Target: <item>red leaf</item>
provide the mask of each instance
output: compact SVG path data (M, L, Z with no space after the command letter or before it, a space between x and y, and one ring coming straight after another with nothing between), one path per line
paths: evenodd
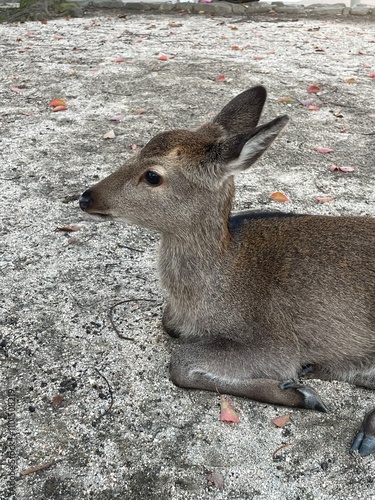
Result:
M42 19L41 22L41 24L46 25L47 24L47 20L46 19Z
M315 149L317 152L325 154L333 152L334 150L330 148L322 147L315 147Z
M311 111L317 111L321 109L318 106L314 105L310 105L306 108Z
M371 72L373 73L370 73L369 77L371 78L375 78L375 72Z
M231 48L231 50L241 50L239 46L237 45L233 45Z
M321 88L319 86L315 85L310 85L307 90L308 93L317 93L321 91Z
M322 197L318 196L319 197L315 197L315 200L320 203L326 203L331 201L335 199L334 198L333 196Z
M230 422L237 423L240 421L238 416L237 414L228 400L223 396L221 396L221 403L220 420L226 422Z
M163 61L167 61L168 59L167 55L162 54L162 56L161 54L158 58L158 60Z
M21 89L17 87L12 87L11 90L12 91L18 94L21 94L24 90L25 89Z
M65 101L62 99L58 99L60 98L56 99L55 99L50 102L50 106L54 107L59 106L65 106L67 105Z
M280 428L283 428L290 420L290 415L282 415L284 416L280 416L273 419L271 421L274 425Z
M221 76L218 76L215 80L219 82L223 82L226 81L226 77L223 75L219 75Z
M273 193L269 196L273 201L283 203L281 202L286 202L290 201L288 197L286 195L279 191Z
M125 59L121 57L119 57L115 59L114 58L113 62L120 63L125 62Z

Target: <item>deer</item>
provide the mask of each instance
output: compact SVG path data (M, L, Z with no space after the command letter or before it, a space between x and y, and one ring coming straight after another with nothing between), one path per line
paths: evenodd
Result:
M105 219L118 219L160 233L158 270L165 297L162 324L167 334L181 342L172 355L169 369L171 381L180 388L216 391L265 403L327 412L327 408L317 392L305 383L304 377L343 381L367 388L375 389L375 218L368 216L338 216L250 210L232 213L235 175L249 169L271 145L287 124L288 115L280 116L262 125L258 124L268 93L263 86L254 86L237 95L209 122L193 130L181 129L160 132L118 170L83 192L79 200L80 208L88 214ZM349 451L365 456L375 452L375 408L366 414Z

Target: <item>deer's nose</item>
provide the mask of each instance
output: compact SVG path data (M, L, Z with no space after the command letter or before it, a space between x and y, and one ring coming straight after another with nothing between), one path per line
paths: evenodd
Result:
M91 190L87 190L80 196L79 201L80 208L84 211L86 211L90 206L92 202L91 194Z

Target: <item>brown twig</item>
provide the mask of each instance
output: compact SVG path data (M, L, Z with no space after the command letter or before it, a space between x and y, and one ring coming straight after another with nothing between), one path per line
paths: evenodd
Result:
M19 473L23 476L24 476L43 470L47 469L55 465L55 462L48 462L38 466L32 467L24 470Z
M275 458L277 453L281 450L287 447L291 446L291 443L286 443L288 444L284 444L279 447L273 452L272 457L274 460Z

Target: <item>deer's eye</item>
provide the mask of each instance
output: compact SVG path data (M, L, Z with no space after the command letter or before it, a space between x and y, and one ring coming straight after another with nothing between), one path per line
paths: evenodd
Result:
M158 186L162 184L162 177L157 173L151 170L147 171L143 174L142 179L150 185L153 186Z

